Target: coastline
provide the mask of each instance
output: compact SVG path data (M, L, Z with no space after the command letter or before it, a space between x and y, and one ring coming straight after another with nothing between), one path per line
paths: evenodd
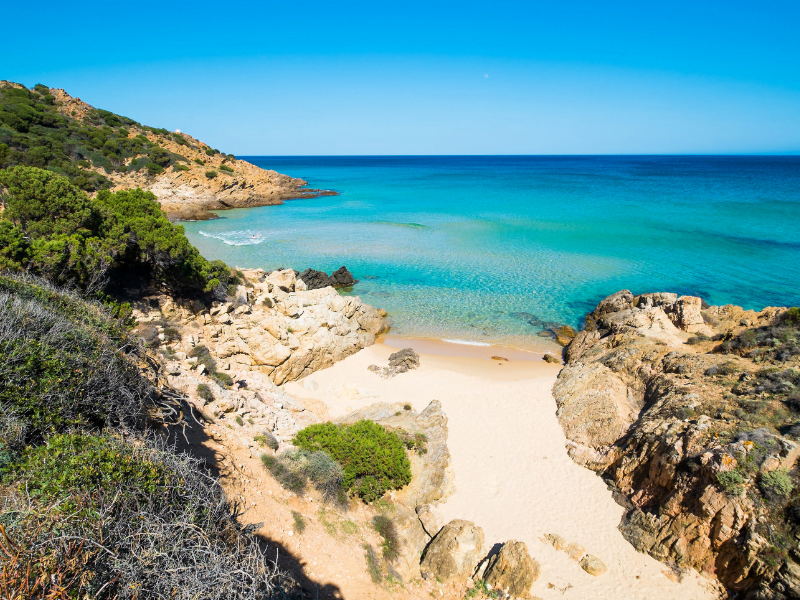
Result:
M331 419L377 402L404 402L421 411L432 399L440 400L448 420L448 439L456 492L438 506L446 521L466 518L485 530L487 548L514 538L526 542L531 554L542 566L541 575L530 592L540 598L559 598L567 588L576 597L680 600L716 598L711 582L692 572L680 582L667 566L635 550L616 528L624 512L598 476L573 462L566 452L566 437L555 416L556 406L551 389L562 366L547 364L530 352L501 362L485 355L505 349L448 344L443 341L383 337L375 344L302 380L288 383L281 388L295 397L323 402ZM610 570L599 578L590 576L562 552L558 552L543 539L552 532L581 545L604 561ZM420 348L420 368L385 380L366 369L371 364L385 365L389 355L402 345Z

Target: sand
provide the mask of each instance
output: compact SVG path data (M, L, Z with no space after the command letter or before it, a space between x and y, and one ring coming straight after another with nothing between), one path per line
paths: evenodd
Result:
M378 401L411 403L415 410L423 410L432 399L439 399L449 420L448 446L451 451L457 491L438 507L448 521L457 518L472 520L484 530L488 548L514 538L526 542L532 556L542 565L541 576L533 585L532 594L541 598L676 600L718 598L710 582L692 571L679 582L667 566L635 550L616 529L623 513L598 475L572 462L565 450L566 439L555 416L556 406L550 391L561 366L543 363L541 355L493 347L455 345L431 340L401 340L389 338L305 379L283 386L290 394L324 401L332 418ZM577 563L542 540L544 534L557 533L570 542L577 542L608 565L608 572L596 578L584 572ZM368 364L386 365L388 356L398 348L411 346L421 353L421 368L386 380L367 370ZM510 359L504 362L490 358L498 355Z

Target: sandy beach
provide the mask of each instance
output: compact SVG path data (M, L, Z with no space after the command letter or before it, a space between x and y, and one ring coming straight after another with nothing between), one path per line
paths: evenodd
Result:
M514 538L526 542L532 557L542 565L541 575L532 587L532 595L542 598L697 600L716 598L709 581L692 572L679 581L667 566L635 550L616 529L624 510L616 504L603 481L596 474L573 463L565 451L565 438L555 414L556 407L550 391L561 366L543 363L541 355L497 347L457 345L433 340L401 340L389 338L303 380L286 384L284 390L301 398L314 398L325 402L332 418L375 402L405 402L422 411L432 399L439 399L449 420L448 446L452 455L456 492L438 507L447 521L458 518L474 521L486 534L487 548ZM596 578L585 573L576 562L544 541L544 534L557 533L569 542L577 542L608 565L608 572ZM401 347L413 347L421 356L421 368L386 380L366 369L371 364L385 366L389 355ZM492 360L495 355L509 360Z

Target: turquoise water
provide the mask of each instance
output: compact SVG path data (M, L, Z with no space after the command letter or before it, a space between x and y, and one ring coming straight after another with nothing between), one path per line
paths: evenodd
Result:
M541 346L542 321L580 325L583 316L602 298L624 287L636 292L669 291L700 296L713 304L735 303L749 308L800 304L800 157L247 157L257 165L306 179L311 187L338 190L339 196L290 201L281 206L224 211L220 220L184 224L189 237L205 256L243 267L318 269L329 272L345 263L360 281L352 291L371 304L388 309L396 333L527 347Z

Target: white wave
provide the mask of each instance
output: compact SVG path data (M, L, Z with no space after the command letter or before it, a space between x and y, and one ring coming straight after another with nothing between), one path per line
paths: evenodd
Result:
M258 233L255 233L249 230L239 231L233 231L220 234L211 234L201 230L197 232L202 236L218 240L227 245L234 246L256 245L262 243L267 240Z
M492 344L483 342L472 341L457 339L442 339L443 342L462 345L479 346L485 347L492 346Z

